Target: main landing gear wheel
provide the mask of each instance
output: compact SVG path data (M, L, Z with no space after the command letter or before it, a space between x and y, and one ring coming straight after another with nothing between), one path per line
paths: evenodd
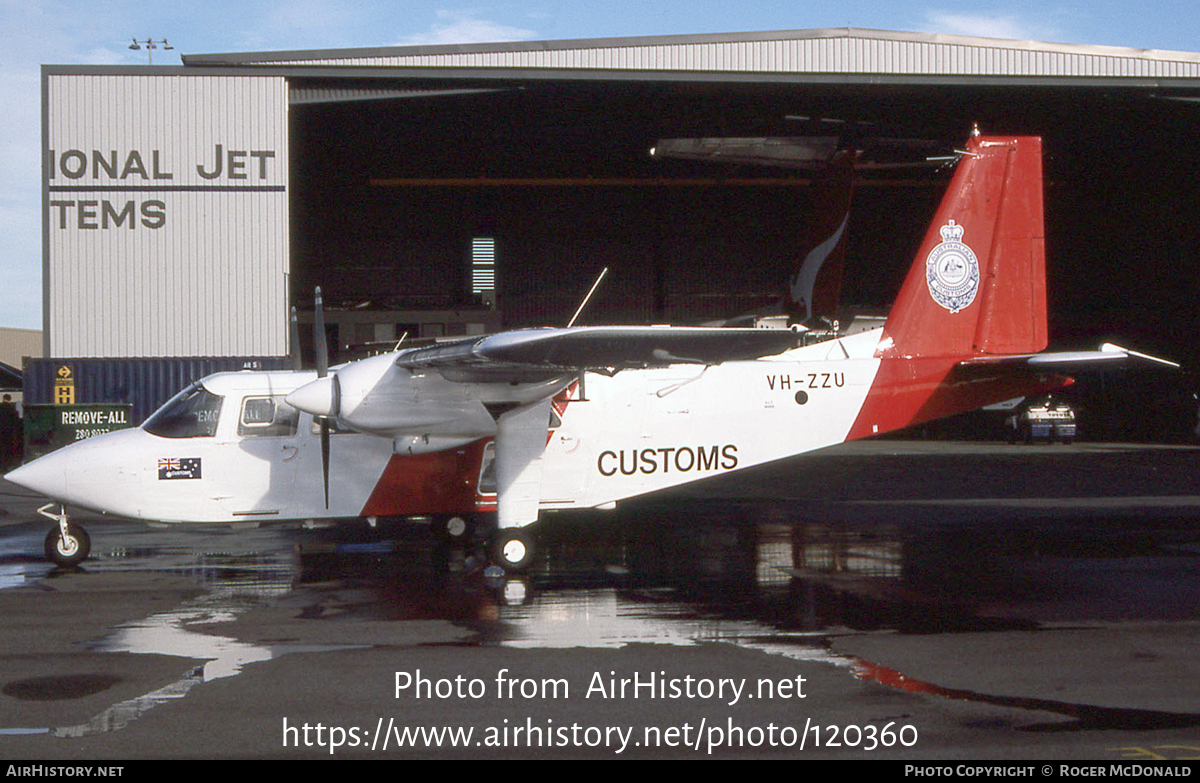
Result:
M520 528L497 529L493 534L490 548L492 561L507 571L511 573L523 572L533 562L535 547L532 537Z
M71 523L67 523L65 532L57 526L49 530L45 538L44 549L47 558L59 566L71 567L77 565L86 559L90 551L90 538L86 531L81 526Z
M465 541L470 539L474 526L472 519L463 515L434 517L432 532L438 539L446 541Z

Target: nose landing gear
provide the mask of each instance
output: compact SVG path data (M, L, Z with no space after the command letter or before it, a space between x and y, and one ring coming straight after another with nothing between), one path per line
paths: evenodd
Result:
M50 529L45 537L44 548L46 557L57 565L67 567L73 567L84 561L90 552L90 537L82 527L69 521L64 508L61 504L57 514L47 511L55 504L48 504L36 510L40 515L57 522L57 526Z

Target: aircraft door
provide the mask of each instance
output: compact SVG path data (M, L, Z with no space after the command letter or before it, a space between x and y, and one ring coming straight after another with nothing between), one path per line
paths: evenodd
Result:
M238 412L236 435L239 451L243 458L238 460L236 482L240 489L229 498L231 515L239 519L286 519L295 517L298 513L295 507L295 486L298 466L303 462L302 455L305 441L300 432L298 411L286 403L283 395L249 394L242 398Z

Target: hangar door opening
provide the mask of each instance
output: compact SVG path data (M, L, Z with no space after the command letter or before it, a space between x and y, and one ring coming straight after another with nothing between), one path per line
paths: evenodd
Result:
M472 329L565 323L602 267L612 270L585 314L585 323L688 323L736 315L776 299L811 210L806 189L810 172L651 158L648 150L662 138L838 136L841 143L859 147L879 136L922 142L914 157L953 153L976 123L987 132L1039 135L1044 138L1051 336L1063 347L1087 347L1120 334L1146 351L1188 361L1170 335L1195 331L1199 310L1185 303L1200 293L1192 268L1200 255L1200 221L1186 219L1194 210L1200 159L1177 146L1195 125L1200 105L1140 89L1017 85L782 84L645 81L444 82L436 86L380 79L344 83L359 92L378 90L378 100L301 102L294 98L317 82L293 78L293 301L305 308L317 283L349 319L392 319L380 329L355 322L342 344L426 329L425 310L437 313L433 334L460 334ZM856 172L843 299L847 305L883 310L889 305L948 180L948 171L934 166ZM472 259L479 240L489 241L496 278L492 298L472 286Z

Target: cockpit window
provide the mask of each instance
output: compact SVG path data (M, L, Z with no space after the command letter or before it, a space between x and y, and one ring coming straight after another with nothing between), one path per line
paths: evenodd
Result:
M223 398L207 391L198 381L175 396L155 412L143 425L144 430L160 437L175 438L211 437L215 435Z
M300 413L280 397L248 397L243 400L242 409L237 433L241 436L290 436L295 434Z

